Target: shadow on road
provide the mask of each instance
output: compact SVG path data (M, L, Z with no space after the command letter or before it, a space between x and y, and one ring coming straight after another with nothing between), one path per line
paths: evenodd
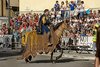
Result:
M21 54L20 50L0 50L0 58L9 57L21 55Z
M64 58L66 59L62 59L55 62L58 63L64 63L68 62L81 61L90 61L88 60L83 59L79 60L81 59L77 60L73 58ZM31 63L51 63L51 61L49 60L38 60L30 62Z

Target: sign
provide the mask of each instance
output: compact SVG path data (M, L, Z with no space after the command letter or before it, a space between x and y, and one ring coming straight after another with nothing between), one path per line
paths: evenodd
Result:
M8 25L9 23L8 22L8 18L6 17L0 17L0 30L2 28L2 24L4 24Z
M78 41L77 45L84 46L90 46L91 50L93 46L93 40L92 42L93 36L88 37L88 36L85 37L79 38Z

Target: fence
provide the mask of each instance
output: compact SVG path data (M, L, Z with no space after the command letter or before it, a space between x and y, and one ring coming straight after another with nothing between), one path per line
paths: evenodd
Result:
M82 53L83 50L84 52L84 50L88 52L89 53L90 53L89 50L93 50L93 40L92 42L93 36L81 36L78 38L74 38L76 39L70 38L72 39L65 37L67 38L62 38L62 44L61 42L62 48L70 50L68 51L69 53L71 49L74 49L77 53L78 51L76 50L78 50L82 51L79 53Z
M13 48L11 47L16 48L20 48L21 44L20 42L15 42L15 38L13 38L13 35L0 35L0 48ZM13 39L14 39L14 40L13 41ZM20 41L20 40L19 39L19 41Z
M90 8L88 9L95 11L93 10L97 11L100 10L100 7L96 8Z
M77 45L85 46L89 46L92 51L93 44L93 40L92 42L93 36L81 36L78 40Z

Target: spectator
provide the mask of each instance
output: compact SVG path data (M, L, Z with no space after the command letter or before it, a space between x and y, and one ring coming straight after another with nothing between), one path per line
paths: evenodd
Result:
M69 4L67 0L66 1L65 10L66 8L65 14L66 19L67 18L71 17L69 16L70 12L69 10L71 10L69 8Z
M56 4L54 6L55 11L60 11L60 6L58 1L56 1Z
M34 21L34 20L32 16L31 15L29 22L29 24L32 28Z
M14 24L14 20L12 18L10 21L10 26L12 26L13 28Z
M98 17L100 17L100 10L98 10Z
M82 3L78 3L77 7L78 11L78 18L82 18L84 15L84 1L80 2Z
M5 34L3 35L7 35L8 33L8 29L6 25L7 24L3 24L2 28L2 32Z
M65 5L63 0L61 3L61 10L60 8L61 12L61 16L63 20L64 19L65 9Z
M4 35L2 28L1 30L0 28L0 35Z
M34 17L34 21L33 26L34 26L38 25L39 19L39 15L37 13Z
M26 32L28 32L32 31L32 27L28 24L30 23L27 23L26 28Z
M25 32L26 27L25 24L22 24L19 29L19 33L20 32L22 36L24 36L26 31Z
M19 33L17 29L15 29L13 30L14 42L16 43L20 41L18 41L19 39Z
M96 40L97 36L96 38L97 34L97 28L100 26L96 24L95 25L93 31L93 54L95 52L96 46Z
M74 12L76 5L73 0L72 2L71 0L71 3L69 4L71 12L72 13L70 13L72 17L74 14Z
M54 8L52 8L51 11L51 16L52 20L55 19L55 15Z
M91 9L90 12L89 17L93 17L93 13Z
M96 18L97 16L97 14L95 10L93 12L93 17Z

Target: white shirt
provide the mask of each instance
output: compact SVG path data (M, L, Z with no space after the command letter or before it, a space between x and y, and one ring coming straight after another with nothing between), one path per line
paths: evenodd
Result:
M61 10L65 10L66 9L65 5L61 5Z
M78 12L83 12L84 10L84 4L80 5L77 6Z
M54 11L51 11L51 18L54 18L55 16L55 15Z
M69 5L70 4L66 5L66 10L70 10Z

